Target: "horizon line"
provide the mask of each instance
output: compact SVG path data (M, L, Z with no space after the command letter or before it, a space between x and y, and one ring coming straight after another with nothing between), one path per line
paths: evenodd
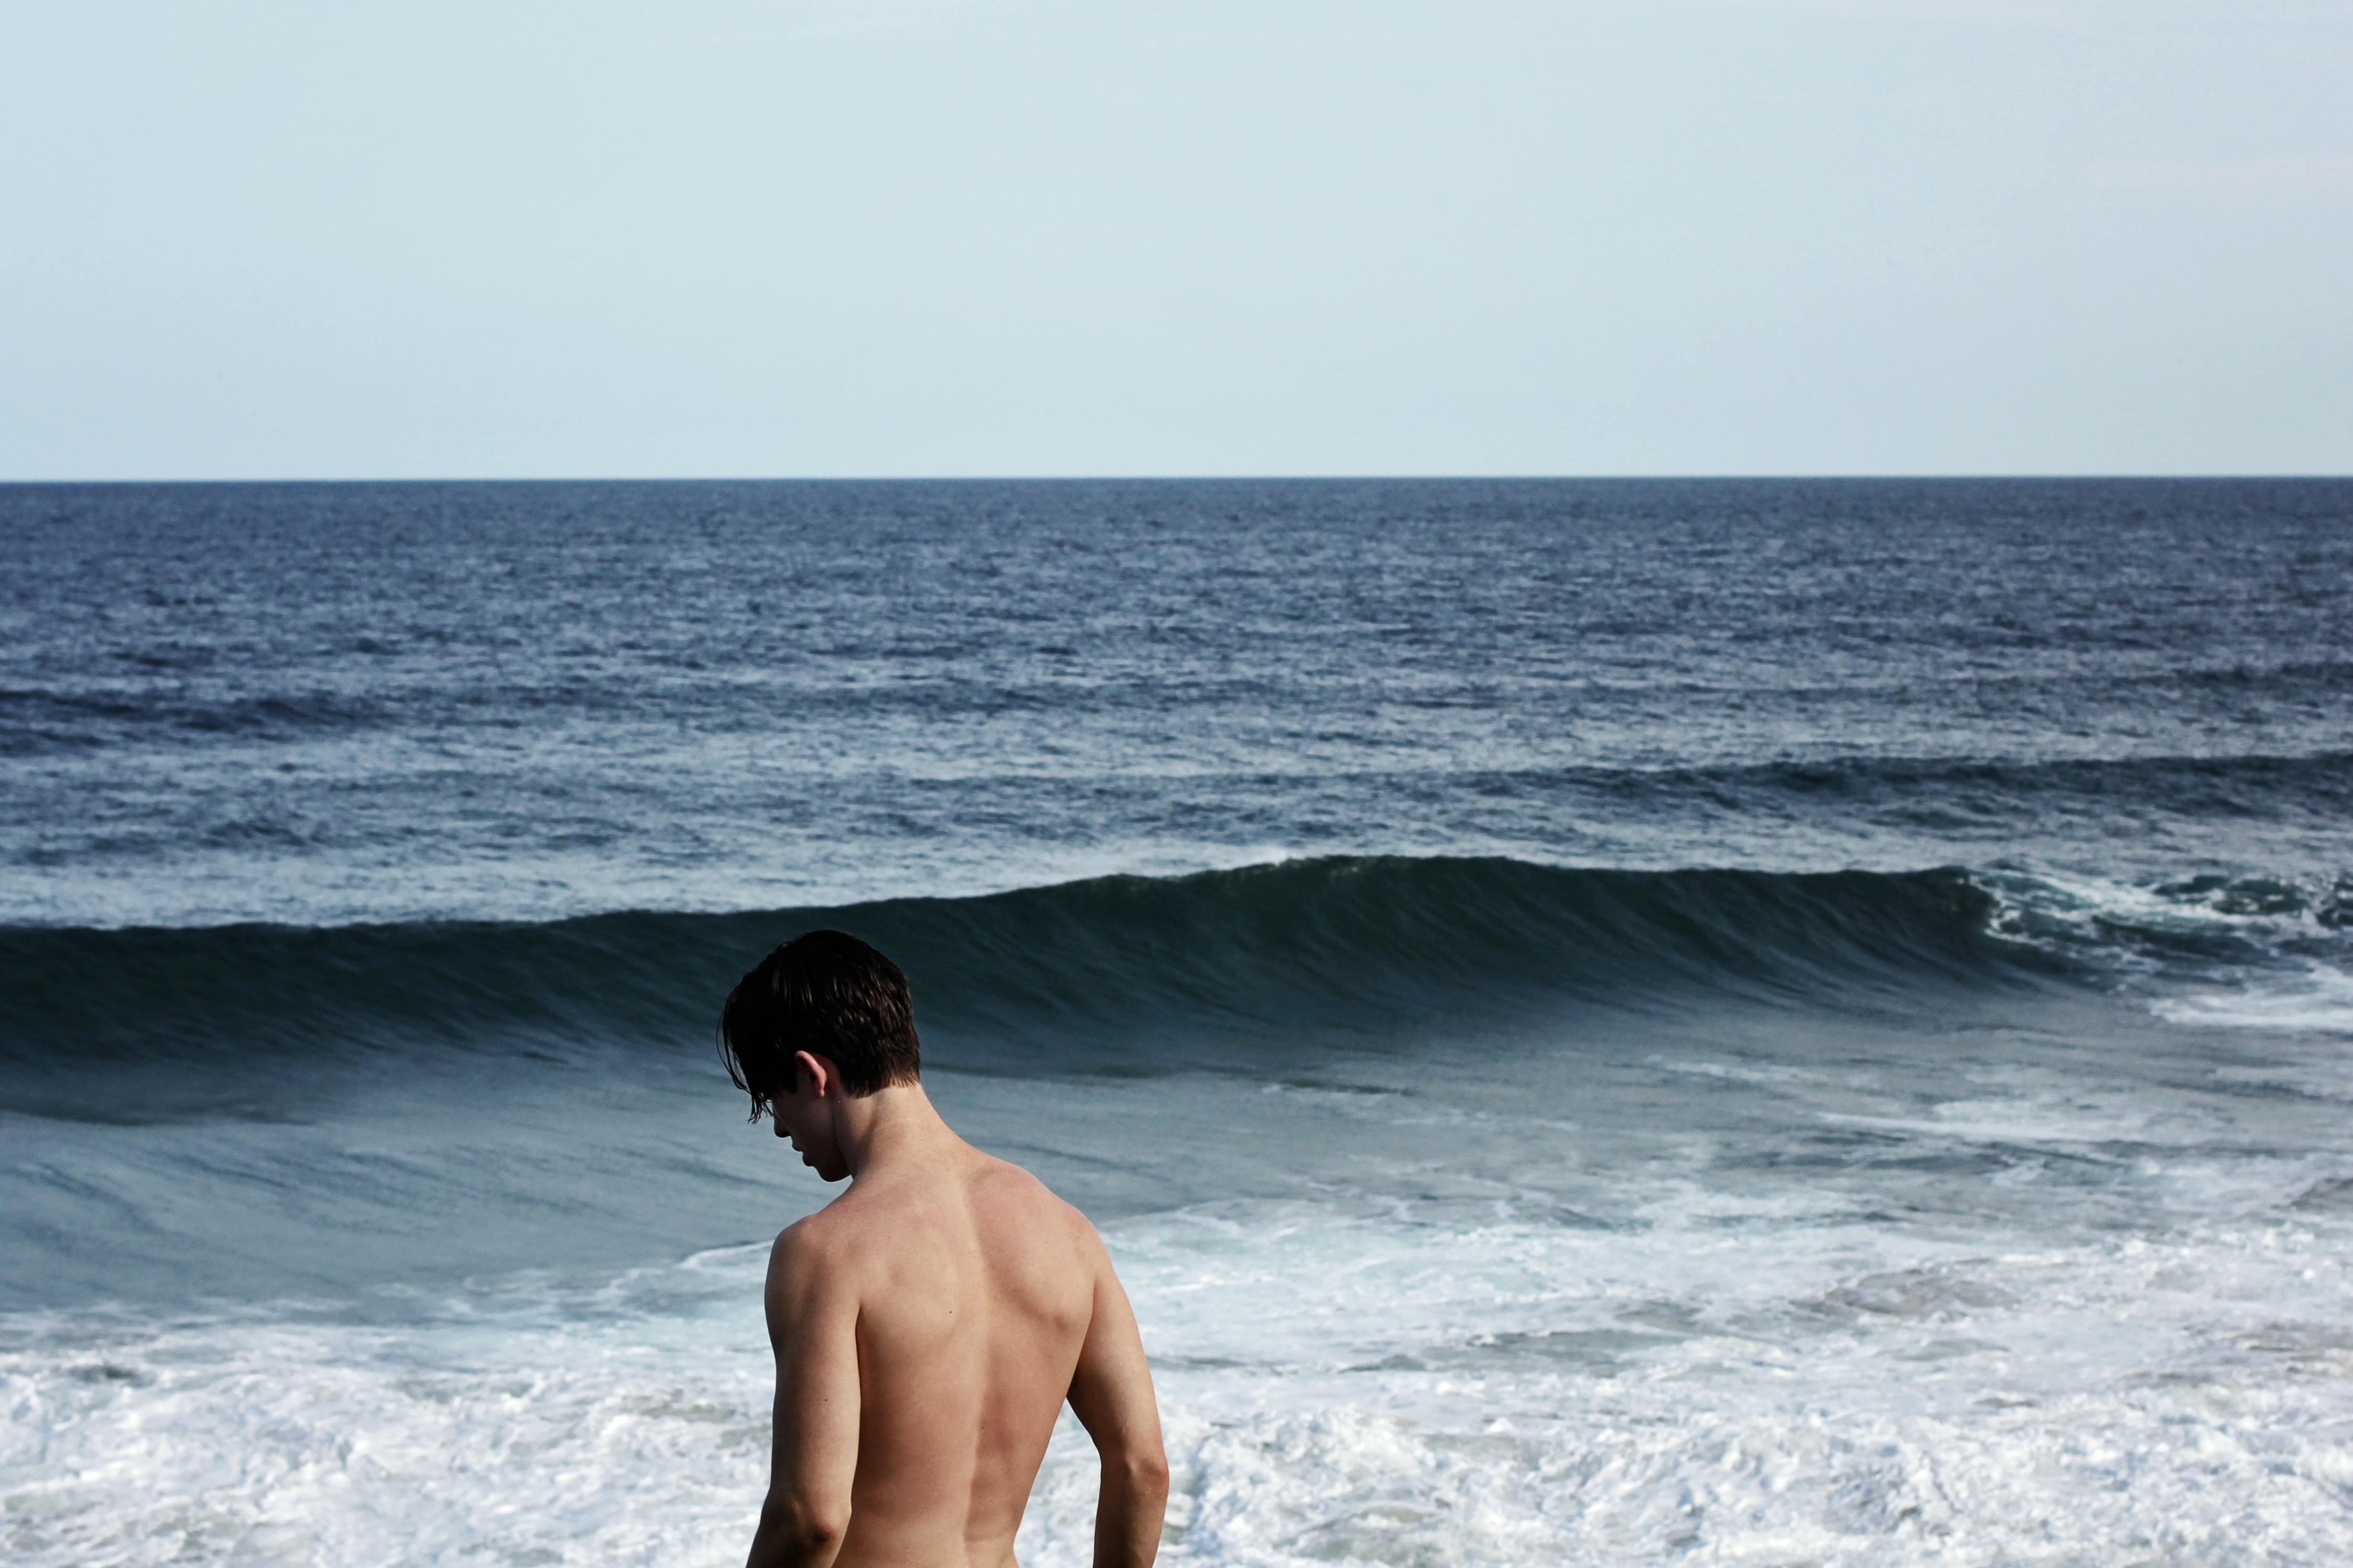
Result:
M1621 473L1510 472L1130 474L834 474L439 475L74 478L0 478L0 489L244 486L422 485L690 485L693 484L813 485L1147 484L1581 483L1660 483L2117 482L2121 481L2339 482L2353 480L2353 470L2184 470L1933 471L1924 470L1799 472L1629 472Z

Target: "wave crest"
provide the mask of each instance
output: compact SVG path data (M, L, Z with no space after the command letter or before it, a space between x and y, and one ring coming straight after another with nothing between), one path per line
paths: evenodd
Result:
M1282 1033L1304 1026L1410 1037L1452 1019L1601 1005L1655 1010L1709 997L1796 1003L1995 981L2020 972L2021 951L1989 932L1995 900L1961 870L1788 874L1732 870L1637 871L1549 868L1506 859L1331 858L1159 879L1123 876L986 896L738 914L617 913L539 924L435 922L319 929L254 925L193 930L0 930L0 1058L19 1063L357 1053L420 1046L557 1049L708 1040L719 1001L738 974L776 942L817 925L849 928L892 953L913 978L926 1033L1026 1067L1123 1068L1120 1040ZM1073 1037L1103 1042L1099 1061L1071 1056Z

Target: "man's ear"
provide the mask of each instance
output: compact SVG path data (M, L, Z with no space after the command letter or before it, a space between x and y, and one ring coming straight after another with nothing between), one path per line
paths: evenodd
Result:
M796 1052L792 1062L797 1089L801 1076L807 1074L809 1093L819 1099L829 1098L829 1092L838 1094L839 1080L830 1062L806 1050Z

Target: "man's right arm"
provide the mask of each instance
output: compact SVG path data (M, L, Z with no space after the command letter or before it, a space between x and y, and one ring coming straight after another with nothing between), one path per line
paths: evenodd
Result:
M857 1300L803 1223L781 1234L772 1253L765 1292L765 1309L776 1368L771 1480L746 1568L828 1568L839 1550L848 1528L860 1423L860 1389L856 1351Z
M1168 1472L1149 1369L1133 1311L1101 1243L1089 1227L1087 1240L1095 1272L1092 1317L1069 1393L1069 1403L1098 1449L1102 1468L1095 1537L1094 1568L1150 1568L1159 1545L1168 1489Z

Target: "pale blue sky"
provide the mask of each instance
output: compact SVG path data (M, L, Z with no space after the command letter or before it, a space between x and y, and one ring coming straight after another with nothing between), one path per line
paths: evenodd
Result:
M2353 471L2353 4L2170 0L1655 0L1643 4L807 0L798 4L147 5L18 0L0 9L0 478L761 475Z

